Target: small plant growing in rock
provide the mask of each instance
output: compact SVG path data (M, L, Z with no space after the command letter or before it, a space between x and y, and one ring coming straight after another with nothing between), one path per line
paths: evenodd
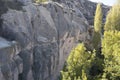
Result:
M35 0L36 3L40 3L48 1L49 0Z

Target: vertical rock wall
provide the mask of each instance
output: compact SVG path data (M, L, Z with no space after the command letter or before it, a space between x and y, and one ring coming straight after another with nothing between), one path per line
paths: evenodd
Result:
M39 4L33 3L29 0L8 0L10 1L5 0L5 1L1 0L0 3L2 3L2 5L0 5L0 9L4 12L0 12L0 42L0 80L57 80L58 76L59 76L59 72L62 68L66 59L70 52L73 47L80 41L86 42L85 41L90 39L89 35L88 30L90 27L88 23L86 17L85 19L83 12L79 9L80 8L75 6L70 8L71 2L70 5L65 3L50 2L43 4ZM81 5L85 5L80 2L77 2L83 4Z

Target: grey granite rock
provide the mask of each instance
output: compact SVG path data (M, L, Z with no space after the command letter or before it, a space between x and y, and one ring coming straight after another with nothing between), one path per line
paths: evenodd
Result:
M32 3L32 1L30 0L15 0L18 2L17 3L13 0L9 3L9 1L8 0L4 1L0 1L0 10L3 12L0 12L0 37L4 38L0 38L0 80L57 80L60 73L60 70L63 68L65 60L66 60L72 48L77 45L79 41L86 42L86 40L90 40L90 35L88 30L91 28L87 20L92 20L87 18L90 16L94 17L93 16L94 9L93 2L88 5L89 1L79 0L69 0L63 1L61 0L61 3L53 2L51 1L47 3L41 4ZM19 3L24 4L19 6L15 6ZM2 7L2 3L4 7L3 9ZM90 13L89 10L93 10Z
M67 5L67 7L72 8L74 11L75 9L75 11L78 15L81 14L82 11L82 13L89 23L91 25L93 25L95 12L97 3L94 3L88 0L61 0L61 4L62 3L65 5ZM103 21L105 22L106 15L108 11L110 8L111 7L103 4L102 3L103 15Z

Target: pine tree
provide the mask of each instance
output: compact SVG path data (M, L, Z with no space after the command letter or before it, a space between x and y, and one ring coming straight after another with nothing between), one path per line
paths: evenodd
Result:
M94 32L92 40L92 44L93 48L97 51L99 51L99 49L101 45L101 37L100 33L96 32Z
M95 55L95 51L91 52L86 51L86 47L85 49L84 44L78 44L78 46L71 51L70 55L67 60L67 64L65 70L61 72L62 74L62 80L120 80L120 25L119 27L120 23L120 4L115 4L109 12L109 14L107 16L107 20L105 26L106 31L104 33L104 38L102 40L102 53L101 51L99 52L103 54L102 58ZM94 35L93 42L94 47L97 47L101 41L100 37L101 31L100 24L97 24L101 21L96 22L98 18L94 18L96 19L95 22L94 27L95 31ZM96 16L97 14L97 13L100 9L98 8L96 11ZM99 5L98 6L99 8Z
M97 32L101 33L102 23L102 15L103 17L102 10L100 2L97 6L95 15L94 22L94 28L95 32Z
M104 39L102 41L102 53L104 56L104 68L103 79L108 80L120 80L120 0L117 1L119 2L114 5L113 6L110 10L107 16L106 21L104 28L105 30L104 35Z
M87 52L85 46L84 48L84 44L78 44L77 47L72 50L67 60L67 63L66 70L61 72L62 76L62 80L69 80L67 79L76 80L87 80L88 74L89 74L89 70L91 67L91 63L94 59L94 55L96 55L91 53L92 52Z
M88 54L86 51L86 47L85 49L84 44L80 44L74 49L73 49L69 57L68 58L67 63L67 67L70 72L75 73L75 75L76 77L81 76L82 76L82 69L84 69L90 65L90 62L87 60L88 56L89 58L91 54ZM84 65L84 66L83 67L83 65Z
M104 38L102 42L102 53L104 56L104 72L105 72L103 76L109 80L120 80L120 32L118 31L105 31L104 36Z
M113 6L110 10L107 16L105 26L104 27L105 31L112 30L116 30L120 31L120 2L114 5Z
M100 47L101 43L101 39L102 35L101 37L102 33L101 31L102 25L102 15L103 17L102 10L100 2L97 6L94 20L94 33L92 43L95 50L96 48L96 51L98 51Z

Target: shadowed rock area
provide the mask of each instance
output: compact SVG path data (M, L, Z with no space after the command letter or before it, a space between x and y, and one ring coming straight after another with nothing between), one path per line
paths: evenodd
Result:
M66 60L72 48L80 41L85 42L85 43L90 40L91 40L91 36L89 32L90 28L91 28L89 24L91 19L91 24L93 24L93 14L95 9L94 9L96 4L88 1L86 0L59 0L59 4L58 2L50 2L43 4L38 4L34 3L30 0L1 0L0 3L0 80L58 80L58 77L60 73L60 70L63 68L65 60ZM92 12L88 13L90 9ZM91 16L90 20L89 16Z

